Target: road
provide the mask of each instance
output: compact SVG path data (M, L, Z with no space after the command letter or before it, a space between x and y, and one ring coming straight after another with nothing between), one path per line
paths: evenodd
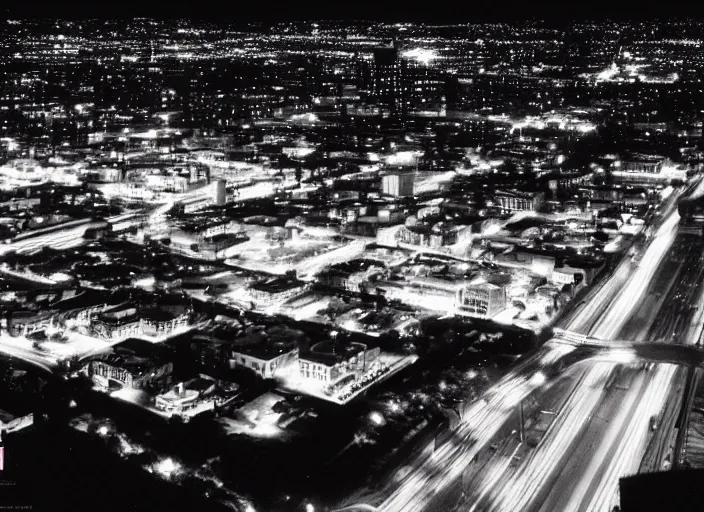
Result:
M0 353L21 360L48 372L53 373L58 365L56 358L51 355L35 350L32 346L32 342L24 338L11 338L9 334L5 333L0 333Z
M85 242L84 235L89 228L99 228L104 225L99 222L93 222L88 219L81 219L63 224L61 228L53 226L36 230L20 235L9 243L0 245L0 256L9 252L25 253L36 251L49 246L54 249L66 249L78 246ZM107 218L106 220L114 225L132 225L136 223L138 218L137 214L130 213Z
M651 466L662 467L673 448L672 426L679 411L686 378L685 369L669 364L657 364L652 369L637 361L635 352L621 364L608 364L589 361L581 364L578 376L550 426L530 448L512 439L507 445L516 444L521 463L503 470L500 478L477 476L477 484L470 489L468 500L476 510L573 510L608 511L618 503L618 482L620 477L638 472L649 446L648 460ZM670 342L699 339L689 326L693 311L688 306L699 299L699 288L702 278L702 245L693 244L683 245L677 259L676 276L671 275L673 266L667 255L675 242L675 215L665 221L643 257L637 270L607 307L589 307L582 309L598 316L588 334L604 339L618 338L644 342L654 339ZM558 401L549 388L542 390L540 399L552 404ZM648 301L653 288L663 290L667 296ZM662 427L654 434L650 430L650 421L655 416ZM576 316L572 324L590 325ZM505 468L506 461L499 458L493 464ZM638 323L628 320L639 317Z
M6 244L0 246L0 254L4 254L13 251L20 253L25 252L30 252L42 249L44 247L50 247L56 249L65 249L81 245L84 241L83 237L87 229L94 227L96 228L101 227L101 223L93 223L89 223L72 226L62 230L47 233L25 238Z

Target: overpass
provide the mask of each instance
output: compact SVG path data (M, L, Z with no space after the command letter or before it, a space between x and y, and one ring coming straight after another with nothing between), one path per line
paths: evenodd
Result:
M594 357L614 358L615 361L628 362L644 362L649 361L661 363L670 363L696 367L704 365L704 349L697 345L683 344L684 340L674 339L670 342L655 342L651 341L643 342L619 340L605 340L597 337L584 335L560 329L554 329L554 337L550 340L554 343L567 344L593 350Z

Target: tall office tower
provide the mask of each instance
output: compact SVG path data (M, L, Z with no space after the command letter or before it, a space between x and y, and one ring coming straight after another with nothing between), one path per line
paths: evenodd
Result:
M399 59L398 50L395 46L376 48L374 51L374 65L372 85L372 94L380 108L383 114L389 115L393 117L400 117L405 115L404 89L403 72L403 62Z
M456 110L461 104L461 99L462 99L460 82L456 75L451 75L444 77L443 92L446 99L447 110Z
M227 201L226 180L217 180L210 186L213 186L213 193L214 191L213 200L214 204L219 206L224 205Z
M414 188L415 174L411 172L399 172L388 174L382 178L382 194L397 197L412 196L414 192Z

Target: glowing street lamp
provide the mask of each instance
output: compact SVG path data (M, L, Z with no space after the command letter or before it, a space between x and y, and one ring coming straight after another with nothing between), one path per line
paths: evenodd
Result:
M369 414L369 419L372 424L376 426L380 426L384 424L385 420L382 414L377 411L374 411Z
M544 373L540 372L536 372L531 378L531 384L532 384L537 387L544 385L547 380L547 378Z

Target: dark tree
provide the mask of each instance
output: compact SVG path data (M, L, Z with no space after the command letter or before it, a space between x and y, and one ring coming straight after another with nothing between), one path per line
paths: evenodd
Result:
M510 175L516 175L518 172L518 167L514 161L512 160L507 160L503 162L499 168L502 173L506 173Z

